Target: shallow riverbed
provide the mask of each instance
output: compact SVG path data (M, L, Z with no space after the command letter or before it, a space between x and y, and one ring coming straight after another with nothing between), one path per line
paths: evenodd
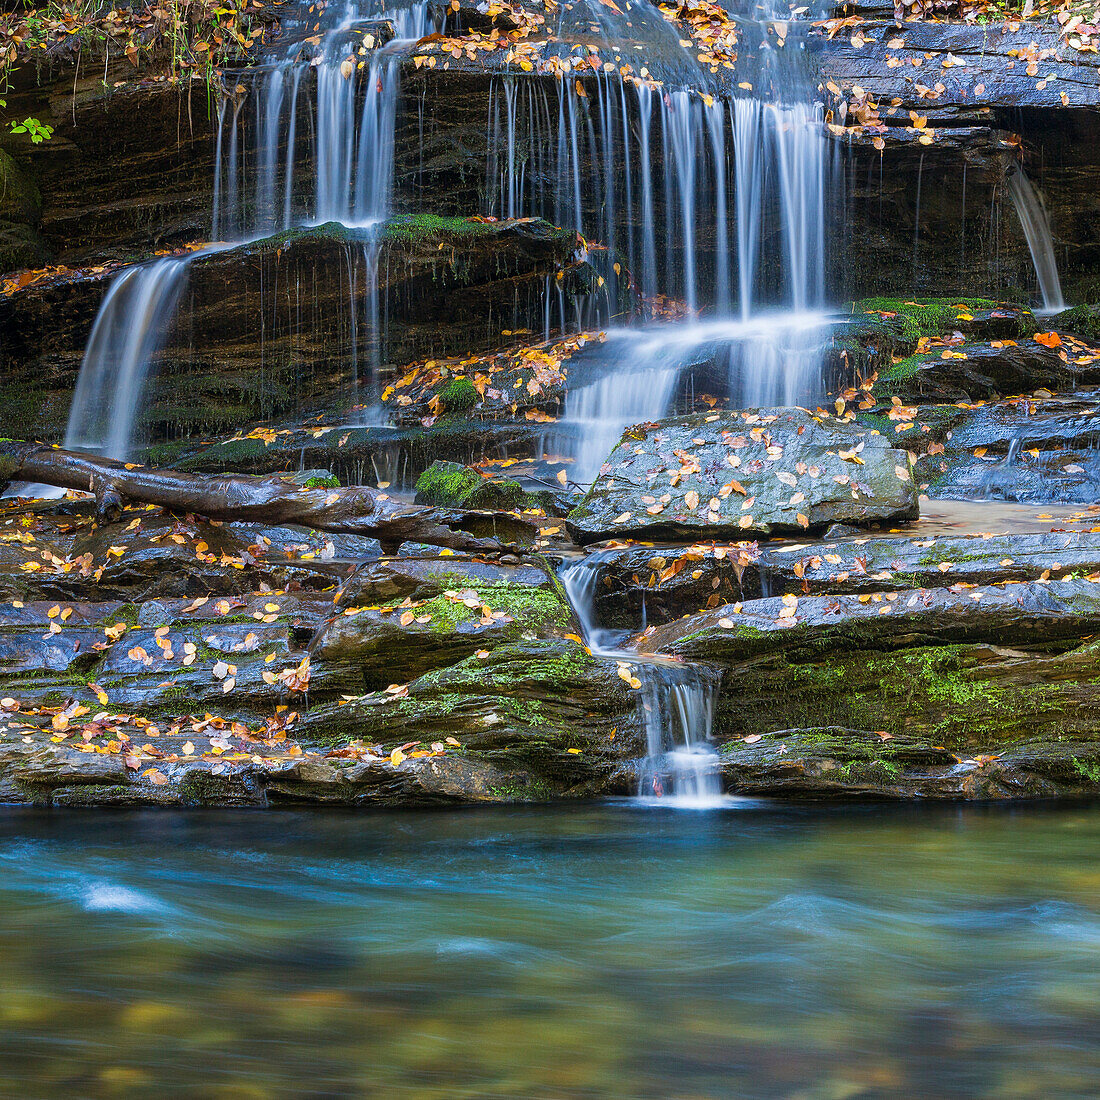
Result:
M391 814L162 812L99 814L5 810L0 818L0 951L5 964L0 1036L2 1094L25 1097L584 1097L779 1097L838 1100L859 1097L1094 1097L1100 1087L1100 869L1098 808L819 808L732 801L729 810L705 813L642 809L626 804Z

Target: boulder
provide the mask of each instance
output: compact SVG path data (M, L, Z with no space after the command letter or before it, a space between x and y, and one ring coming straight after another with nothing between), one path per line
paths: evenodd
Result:
M796 408L679 417L626 430L585 499L568 517L568 527L582 544L610 537L689 538L724 538L819 528L834 522L868 523L916 518L918 505L906 452L893 449L885 437L856 423Z

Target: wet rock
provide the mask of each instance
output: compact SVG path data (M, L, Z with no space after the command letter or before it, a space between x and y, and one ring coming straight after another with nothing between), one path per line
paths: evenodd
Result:
M601 627L638 631L649 625L665 624L708 608L790 594L799 598L812 595L881 593L886 588L943 588L1100 575L1100 533L1062 532L910 538L898 536L869 538L853 527L842 542L835 538L785 545L754 544L635 547L594 551L586 561L595 574L591 591L596 620Z
M377 230L353 230L334 224L294 230L195 257L187 267L185 296L176 317L165 320L165 338L140 412L139 433L150 440L234 431L240 424L293 413L358 382L359 363L405 363L420 357L474 352L497 344L500 328L542 326L548 277L567 298L588 293L589 269L575 231L558 229L539 219L493 222L425 215L394 220ZM109 276L101 270L31 285L0 299L0 368L18 396L18 433L29 438L59 438L76 374ZM363 306L357 294L349 297L348 278L360 285L376 280L380 314L388 319L384 328L355 321ZM353 394L352 402L370 400L374 394ZM329 461L309 463L337 470ZM291 287L284 296L272 288ZM305 287L311 304L304 310Z
M301 462L327 466L346 484L386 482L392 490L412 490L419 475L437 459L467 465L486 458L505 459L510 455L540 453L544 430L538 423L486 422L443 418L426 428L376 426L364 427L330 415L304 426L298 418L282 426L212 442L154 446L148 453L147 461L191 472L272 473L296 469Z
M919 407L910 413L921 426L919 435L913 432L911 444L923 450L914 469L916 480L936 496L1044 502L1094 502L1100 481L1097 446L1100 437L1100 390L1086 389L1062 396L1036 396L959 409L944 418L937 407Z
M499 767L524 767L540 778L547 792L594 793L604 787L620 757L644 752L633 691L620 679L615 662L593 658L578 642L560 637L498 645L484 657L473 656L414 680L402 694L379 692L312 710L305 718L304 732L330 743L352 736L389 743L442 741L447 736L456 736L468 752Z
M729 662L778 651L790 654L803 650L819 653L849 649L889 650L912 644L947 644L964 641L994 644L1067 642L1084 637L1100 626L1100 584L1083 579L943 589L885 590L873 596L823 595L799 598L792 595L746 602L739 609L724 607L694 615L648 632L641 640L641 651L668 653L688 659Z
M748 534L795 531L841 521L862 523L915 518L917 505L906 453L892 449L885 437L851 422L816 416L800 408L738 413L700 415L630 428L608 459L584 501L568 516L568 527L578 541L589 542L612 536L734 538Z
M78 52L73 61L19 66L6 97L10 118L34 117L55 127L52 138L37 145L11 141L8 149L40 195L40 219L30 220L52 261L72 265L118 259L203 238L208 234L214 170L213 111L208 110L208 90L205 82L134 80L135 69L122 54L90 62ZM69 320L58 316L54 323L63 328Z
M320 631L311 648L319 661L351 662L360 670L365 684L374 689L405 682L463 660L478 651L517 640L553 637L574 628L573 615L559 588L543 573L537 586L503 580L485 582L485 570L466 571L464 563L456 563L449 575L451 584L438 595L377 606L348 607ZM440 572L435 576L444 581L448 574Z
M857 539L843 543L803 544L764 550L756 567L765 578L764 586L773 595L788 593L797 595L830 592L858 593L881 592L884 587L943 588L960 585L985 585L1008 581L1060 580L1072 575L1100 575L1100 533L1051 532L1013 535L931 536L922 539L900 538Z
M945 402L972 402L999 395L1018 394L1044 388L1055 391L1098 380L1097 367L1076 368L1065 360L1064 353L1029 339L1020 339L998 347L987 344L961 344L914 355L881 371L878 384L903 399Z
M384 559L358 572L343 585L341 601L344 607L369 601L385 602L409 598L415 601L427 600L441 595L444 591L471 587L508 585L557 593L556 582L541 564L502 564L471 557L439 552L438 548L418 547L414 544L403 544L397 556Z
M840 92L832 104L847 126L835 128L848 169L850 211L846 248L836 261L836 278L852 296L890 289L903 270L912 292L1039 294L1026 242L1003 182L1022 160L1041 190L1052 227L1064 289L1070 301L1092 300L1086 288L1095 284L1095 197L1091 190L1100 120L1090 88L1096 84L1096 54L1069 47L1053 22L979 23L860 21L819 45L823 81ZM860 97L879 106L871 120L856 106Z
M693 616L648 632L641 645L724 667L715 730L723 745L726 775L739 790L760 792L883 797L1041 797L1096 789L1089 769L1100 748L1095 732L1100 703L1097 670L1100 652L1094 637L1100 622L1098 588L1089 580L1072 580L864 593L760 600Z
M333 536L303 529L208 521L193 517L179 518L157 511L141 518L90 529L74 538L71 553L93 571L101 595L115 594L134 599L210 594L234 595L254 592L263 585L279 590L291 583L310 588L329 588L349 574L355 563L381 556L381 549L376 540L347 536Z
M698 610L761 595L759 568L756 563L760 553L756 543L743 543L726 546L699 543L691 546L635 546L593 550L585 557L585 567L593 571L591 597L596 625L606 629L641 630L645 625L667 622Z
M822 798L897 800L901 799L982 800L1013 798L1044 798L1094 795L1100 787L1100 744L1092 740L1016 742L1001 746L998 752L953 751L923 739L902 734L884 739L881 732L833 727L770 732L746 744L744 740L729 742L722 751L722 773L729 787L741 794Z

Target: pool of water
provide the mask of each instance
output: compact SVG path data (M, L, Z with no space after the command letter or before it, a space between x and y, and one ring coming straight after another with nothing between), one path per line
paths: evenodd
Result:
M893 1097L1093 1098L1100 1089L1100 808L824 808L735 803L725 812L672 812L611 805L408 813L97 813L0 810L0 1094L23 1097L136 1097L659 1098L776 1097L811 1100Z

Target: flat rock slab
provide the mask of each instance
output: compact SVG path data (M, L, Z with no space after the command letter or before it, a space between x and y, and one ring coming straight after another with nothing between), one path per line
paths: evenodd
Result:
M768 595L838 592L861 594L882 591L884 587L947 588L957 584L986 585L999 582L1065 578L1071 574L1100 574L1100 532L1051 532L1004 535L858 539L821 545L797 544L763 551L756 566Z
M1100 583L1085 579L891 591L860 595L787 596L752 601L704 612L652 630L643 635L639 648L644 652L671 654L685 658L728 664L771 652L895 649L904 646L946 644L964 641L1006 645L1077 640L1100 629Z
M957 584L986 585L1012 581L1061 580L1073 576L1100 574L1100 532L1049 531L1040 532L913 537L890 536L758 545L754 542L676 546L633 545L595 550L586 557L586 566L596 572L591 592L599 626L637 631L646 625L667 623L696 612L734 603L790 594L800 597L830 593L852 595L883 592L884 588L949 588Z
M917 518L918 506L907 454L890 446L888 439L871 429L795 408L678 417L629 429L609 457L586 498L566 521L577 542L586 543L610 537L723 538L797 531L837 522L860 523Z
M880 732L834 727L776 731L726 744L721 753L721 770L726 783L740 794L828 799L947 800L1066 797L1094 795L1100 785L1100 744L1086 740L1020 742L998 752L956 750L904 735L883 738Z

